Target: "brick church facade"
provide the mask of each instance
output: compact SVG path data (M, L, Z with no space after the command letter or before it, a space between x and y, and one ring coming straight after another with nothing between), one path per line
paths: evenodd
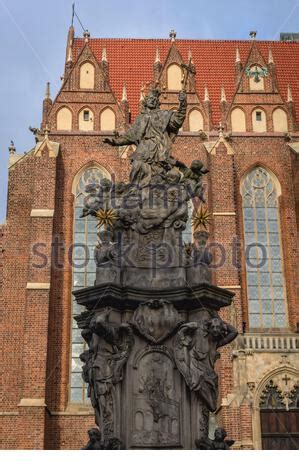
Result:
M178 40L172 32L170 39L97 39L85 32L83 38L75 38L72 26L68 33L64 74L60 91L52 102L48 88L43 104L41 129L34 131L36 141L31 150L21 155L10 146L7 220L0 228L1 359L0 439L2 449L79 449L86 441L86 432L93 425L94 417L81 376L80 354L85 347L72 318L78 311L71 294L72 290L93 284L94 278L93 248L96 243L95 221L79 218L86 183L105 177L118 181L128 180L132 148L114 148L103 143L104 138L127 128L142 108L142 100L151 82L160 84L162 109L176 109L182 78L181 64L190 61L196 74L190 74L187 85L188 106L186 120L174 144L174 155L188 165L195 159L201 159L209 170L207 178L207 207L211 214L210 239L215 256L214 283L235 292L233 305L221 312L222 317L238 328L239 337L223 350L218 365L220 392L219 405L210 423L224 426L236 449L299 448L298 420L299 406L298 263L297 244L299 217L299 43L255 41ZM91 262L82 263L85 253L87 248ZM265 263L260 260L264 249L267 255Z

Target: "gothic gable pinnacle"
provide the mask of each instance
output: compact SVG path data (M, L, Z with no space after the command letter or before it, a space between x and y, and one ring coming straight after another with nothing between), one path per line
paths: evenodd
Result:
M216 156L217 154L217 150L220 146L224 146L226 150L227 155L231 156L235 154L234 150L227 140L226 139L223 134L223 129L222 125L220 125L220 129L219 136L217 140L213 142L211 141L203 144L210 155Z
M48 129L45 130L44 138L42 141L38 142L37 143L33 152L33 156L38 157L42 156L46 150L46 153L47 151L49 157L55 158L59 155L60 144L56 142L49 140Z
M126 83L124 82L123 86L122 97L122 101L127 101L127 94Z
M161 63L160 56L159 48L156 49L155 63Z
M241 60L239 47L237 47L236 50L236 63L241 63Z
M74 39L74 28L72 24L69 29L67 39L66 52L65 61L66 63L71 62L72 62L72 50Z
M102 50L102 62L106 62L108 63L107 55L107 51L105 46Z
M293 99L292 90L290 86L291 85L288 85L287 92L287 102L289 103L293 102Z

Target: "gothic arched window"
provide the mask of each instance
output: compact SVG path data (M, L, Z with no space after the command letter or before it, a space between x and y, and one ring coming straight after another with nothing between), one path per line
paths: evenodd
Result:
M94 130L94 115L92 111L88 108L84 108L84 109L80 111L79 116L79 130L87 131L91 131Z
M250 69L251 75L249 80L250 90L253 91L263 91L265 87L264 78L260 75L262 71L262 67L258 65L252 65Z
M279 210L278 198L280 194L279 184L275 177L262 167L256 167L247 174L242 183L241 187L245 241L246 255L247 289L248 298L249 326L253 328L281 328L287 326L287 310L285 288L285 282L283 270L283 260L280 231Z
M84 197L86 196L85 190L86 184L99 183L104 178L110 178L107 172L97 167L88 167L78 177L73 191L75 199L74 206L74 230L73 245L74 243L72 265L73 271L72 290L78 289L94 285L96 273L96 267L94 259L94 249L97 243L97 220L93 217L89 216L81 218ZM70 393L70 401L73 403L88 403L86 384L82 381L82 363L79 357L81 353L85 350L85 343L73 317L82 312L82 308L73 298L72 311L72 339L71 362Z
M258 132L256 133L263 132L267 132L267 119L265 111L262 109L255 109L252 113L252 128L253 132Z

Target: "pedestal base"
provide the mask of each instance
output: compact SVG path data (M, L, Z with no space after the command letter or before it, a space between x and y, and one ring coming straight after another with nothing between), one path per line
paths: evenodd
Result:
M226 290L205 284L189 287L155 289L137 288L106 284L79 290L74 292L77 302L87 308L77 319L79 326L83 330L82 335L89 343L90 351L84 359L85 364L84 376L89 385L92 403L96 412L96 421L104 439L119 438L126 449L195 449L195 439L203 439L208 437L208 422L209 410L217 403L214 399L217 395L217 376L209 365L209 361L216 359L217 340L213 341L213 337L209 335L208 326L213 319L221 322L218 313L219 309L230 304L234 294Z

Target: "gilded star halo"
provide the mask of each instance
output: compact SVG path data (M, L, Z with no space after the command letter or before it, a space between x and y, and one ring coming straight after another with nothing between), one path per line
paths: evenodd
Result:
M97 219L99 220L97 226L100 229L103 225L106 229L108 228L112 228L118 218L117 212L113 209L99 209L95 214Z
M194 231L196 231L201 227L202 227L206 230L208 229L208 225L212 224L211 223L212 214L208 212L207 208L203 208L202 205L198 211L194 211L192 215L192 224L194 228Z

